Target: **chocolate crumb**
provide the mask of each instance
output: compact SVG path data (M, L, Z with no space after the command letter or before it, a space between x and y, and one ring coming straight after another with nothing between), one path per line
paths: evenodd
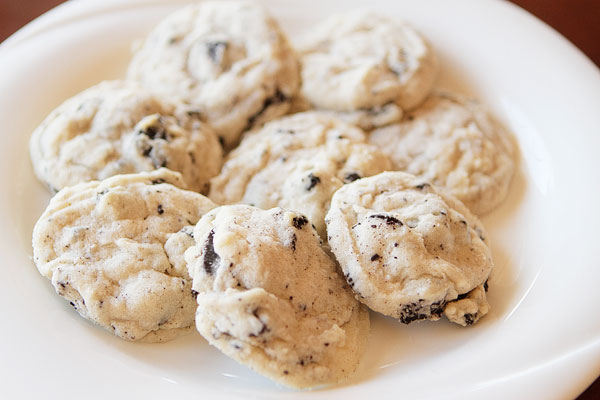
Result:
M207 53L209 57L212 61L216 63L220 63L224 53L228 45L228 43L224 41L215 41L206 43L207 49Z
M218 264L220 260L220 256L214 251L214 246L213 242L214 238L214 229L209 232L207 240L203 249L204 255L204 260L203 265L205 270L207 274L212 275L214 272L214 268L215 264Z
M150 125L144 129L137 132L140 135L144 135L153 140L156 139L162 139L167 141L169 140L168 133L164 127L162 125L157 127L158 126ZM159 119L159 124L160 122L160 117Z
M291 129L286 129L280 128L276 130L276 133L287 134L291 134L291 135L295 134L295 131Z
M358 174L354 172L352 173L345 174L344 181L348 183L353 182L359 179L361 179L361 176Z
M381 214L375 214L377 215L372 215L368 217L370 218L374 218L381 219L385 221L387 225L397 225L402 226L403 224L401 221L396 218L392 216Z
M293 218L292 221L293 226L298 229L302 229L304 225L308 223L308 219L305 216L301 215Z
M304 188L308 191L312 190L316 185L320 183L320 178L310 173L308 176L309 181L308 185Z
M468 313L467 312L464 316L466 325L471 325L473 324L475 320L476 314Z

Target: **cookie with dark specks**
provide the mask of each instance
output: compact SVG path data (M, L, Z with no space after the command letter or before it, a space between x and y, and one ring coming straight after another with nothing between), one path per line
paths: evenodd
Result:
M506 198L515 169L515 146L511 137L479 102L446 92L436 92L429 97L424 104L411 113L406 115L401 122L371 132L369 141L389 156L394 165L394 169L410 173L445 189L464 203L475 214L482 215L496 208Z
M272 121L257 131L249 132L238 148L231 152L227 157L221 173L212 179L209 197L218 204L231 204L239 202L266 209L278 206L305 214L321 235L325 237L324 217L332 195L337 189L346 183L391 169L391 164L388 158L374 146L367 144L365 135L363 131L336 118L313 112L304 112Z
M301 64L302 84L301 93L314 108L348 113L381 114L379 121L372 119L373 123L391 122L390 117L401 117L403 111L411 109L419 105L431 91L437 75L438 64L435 54L424 38L411 27L406 24L368 10L360 9L333 15L309 30L297 43Z
M420 178L401 172L385 172L344 186L334 194L326 220L329 244L341 266L347 281L354 290L358 299L373 310L398 319L404 323L425 319L436 320L444 313L450 321L463 325L470 325L488 312L489 308L483 288L493 268L493 263L485 231L479 220L459 201L450 195L445 194Z
M285 36L274 19L259 4L249 1L202 1L179 10L168 16L154 28L134 55L128 70L128 78L139 81L153 90L171 97L178 98L194 107L201 119L212 125L228 150L234 147L243 131L284 114L289 110L290 99L298 91L300 79L298 61Z
M201 219L194 229L195 246L190 248L185 254L198 303L196 322L197 329L211 344L233 359L286 386L304 388L326 385L347 379L355 370L365 347L369 330L369 317L367 309L355 300L351 291L338 271L336 264L321 247L319 237L304 215L279 208L264 210L245 205L235 205L216 208Z
M180 172L190 190L207 193L209 179L219 172L222 162L222 149L213 130L184 108L166 101L133 82L123 81L105 81L82 92L66 101L49 114L34 132L30 140L30 154L36 175L55 192L64 187L93 180L101 180L114 175L154 170L163 167Z
M105 180L79 184L62 190L56 194L34 227L33 236L34 261L41 274L51 280L56 292L67 300L83 316L123 339L134 341L140 340L152 342L169 340L181 333L189 332L193 325L196 305L183 255L186 249L193 244L191 225L195 224L200 217L216 205L200 194L182 189L185 185L180 174L164 169L147 173L114 176Z

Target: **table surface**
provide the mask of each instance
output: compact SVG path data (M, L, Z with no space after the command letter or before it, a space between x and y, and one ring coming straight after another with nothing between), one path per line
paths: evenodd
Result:
M600 66L600 4L598 0L512 0L512 2L522 7L547 23L566 37L586 54L596 65ZM23 1L5 0L0 0L0 43L22 26L46 11L64 2L64 0L27 0ZM580 400L595 400L600 399L600 378L598 378L588 389L576 399Z

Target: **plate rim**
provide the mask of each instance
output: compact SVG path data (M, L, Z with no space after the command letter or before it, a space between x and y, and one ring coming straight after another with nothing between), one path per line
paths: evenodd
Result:
M76 1L69 0L32 21L0 44L0 57L8 57L12 49L21 45L25 42L33 39L47 30L51 30L66 18L70 20L75 20L96 15L98 11L109 12L117 12L122 9L141 6L160 6L189 3L189 0L177 0L169 2L165 0L128 0L124 1L114 0L103 1L99 0ZM550 26L515 4L498 0L483 0L491 3L502 4L527 15L531 23L551 34L555 40L560 40L578 54L578 59L571 60L586 66L586 68L591 68L591 72L596 74L596 78L600 81L600 68L595 64L576 46ZM590 358L581 352L585 350L600 354L600 337L590 342L582 344L566 354L557 355L545 365L534 371L525 372L521 378L528 374L540 373L544 369L549 370L548 375L561 366L559 364L569 360ZM581 392L600 374L600 363L598 363L594 373L582 380L577 389ZM491 390L497 390L496 386L503 383L499 382ZM488 388L479 388L484 391Z

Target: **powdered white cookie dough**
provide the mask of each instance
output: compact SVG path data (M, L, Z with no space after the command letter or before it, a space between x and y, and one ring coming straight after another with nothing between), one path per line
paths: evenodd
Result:
M197 108L200 118L213 126L228 148L236 145L242 131L286 113L289 107L289 100L298 90L300 77L297 59L287 40L275 20L271 18L263 8L255 3L243 1L204 1L175 12L164 19L148 36L143 44L134 55L128 70L128 78L141 81L146 86L166 95L179 98Z
M160 169L154 172L115 176L100 182L83 183L63 189L52 198L49 205L34 227L33 236L34 260L41 274L50 279L57 293L65 298L83 316L122 338L127 340L160 341L170 340L180 333L189 331L193 324L196 305L183 255L186 249L193 244L191 225L195 224L200 217L215 206L210 200L197 193L181 189L184 185L181 175L165 169Z
M401 115L402 110L406 110L416 107L431 92L437 73L437 60L430 46L416 31L407 25L370 11L360 9L331 16L310 30L298 42L301 64L302 84L301 93L315 108L349 112L363 111L376 113L384 107L389 115Z
M62 104L49 115L34 132L30 140L30 153L36 175L54 191L82 182L104 179L113 175L149 171L163 167L180 172L189 189L206 193L209 179L218 173L222 162L222 149L214 132L193 114L189 114L183 109L160 99L134 82L124 81L105 81L80 93Z
M420 178L401 172L386 172L345 185L334 194L326 219L329 244L341 266L347 281L356 293L358 299L374 310L398 319L404 323L423 319L438 320L443 312L451 321L463 325L470 325L488 312L489 308L483 288L493 268L490 250L486 242L486 234L480 222L460 201L439 191Z
M487 112L480 104L454 94L438 92L428 98L422 106L406 116L401 123L375 130L370 134L370 142L376 145L392 159L395 169L408 172L436 185L444 188L468 206L471 211L479 215L485 214L499 205L506 197L515 168L514 155L515 151L513 142L509 135Z
M312 112L295 114L269 123L258 131L250 133L235 150L228 155L221 173L211 180L210 198L218 204L246 203L266 209L278 206L304 213L324 237L325 231L323 219L333 193L345 183L391 169L391 163L385 155L373 146L366 144L366 136L361 130L338 119Z
M195 245L184 254L193 280L193 289L197 291L198 311L196 317L196 328L211 344L233 359L284 385L299 388L313 387L337 382L350 376L356 368L366 343L369 329L369 312L354 299L352 292L337 271L337 264L321 249L319 236L303 215L278 208L263 210L244 205L218 207L200 219L194 230Z

